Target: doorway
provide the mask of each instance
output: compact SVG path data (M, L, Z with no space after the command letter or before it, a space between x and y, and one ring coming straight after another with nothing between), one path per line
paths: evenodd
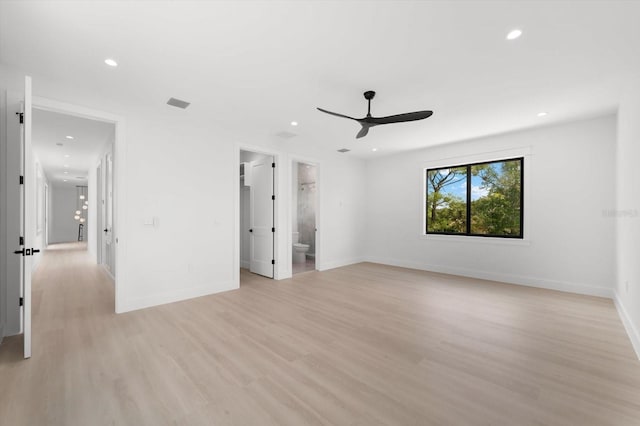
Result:
M239 196L240 232L239 238L240 254L240 268L245 269L252 273L264 276L268 278L274 278L275 274L275 162L274 155L246 150L240 150Z
M88 186L88 193L85 198L87 209L81 209L85 213L84 238L91 261L104 266L104 270L110 275L114 286L114 312L121 312L121 306L116 264L121 253L116 232L121 214L122 204L118 201L125 199L123 186L119 179L119 171L124 169L125 152L122 148L124 121L122 117L108 113L40 97L33 97L35 127L42 123L42 114L47 114L51 117L55 114L63 119L50 128L57 136L55 140L49 139L52 151L48 151L50 155L42 154L41 163L55 166L47 168L46 181L48 185L46 233L49 245L55 243L53 239L56 212L54 208L56 188L80 185ZM109 251L104 249L105 241L104 223L108 220L108 231ZM73 210L70 215L65 215L66 219L74 220ZM75 240L77 244L78 223L76 226Z
M291 196L292 238L292 274L316 270L317 234L318 183L317 174L317 165L293 160L292 165L292 192Z

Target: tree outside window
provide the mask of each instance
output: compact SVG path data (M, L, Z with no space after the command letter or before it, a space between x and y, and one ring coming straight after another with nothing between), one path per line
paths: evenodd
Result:
M426 170L426 234L443 234L518 238L522 238L523 218L523 158L512 159L439 168Z

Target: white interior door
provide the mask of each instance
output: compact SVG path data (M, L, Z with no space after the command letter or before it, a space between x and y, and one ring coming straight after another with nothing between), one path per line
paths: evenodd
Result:
M22 180L20 187L20 234L23 238L23 244L17 253L21 256L20 276L21 286L22 313L21 318L24 341L24 358L31 358L31 279L33 254L39 252L39 248L34 248L35 238L35 190L36 182L33 163L31 145L32 106L31 77L25 76L25 84L24 101L22 106L20 148L21 154L20 169Z
M93 206L96 210L96 241L97 261L98 265L103 263L103 237L104 233L103 214L104 203L102 181L103 183L102 169L101 162L96 169L96 194L97 206Z
M274 170L272 166L273 160L271 156L264 159L251 162L250 212L250 271L270 278L274 277L274 202L273 198L274 192Z
M105 200L104 219L105 225L103 229L104 235L104 252L103 254L104 264L108 271L115 277L115 248L113 238L114 233L113 224L113 161L111 153L108 153L105 158L105 180L104 184L105 192L103 196Z

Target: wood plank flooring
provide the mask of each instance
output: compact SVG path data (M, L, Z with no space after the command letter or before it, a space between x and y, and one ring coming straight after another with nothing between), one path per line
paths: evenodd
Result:
M114 314L113 285L104 271L90 263L86 251L74 244L47 251L33 281L33 359L21 360L21 336L7 338L0 347L0 425L503 425L640 425L640 367L611 300L365 263L323 272L308 272L278 283L244 272L240 290L119 315Z

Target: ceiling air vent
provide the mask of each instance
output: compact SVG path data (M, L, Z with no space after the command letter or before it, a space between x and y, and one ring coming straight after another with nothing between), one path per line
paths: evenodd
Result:
M337 151L337 152L344 153L351 151L349 150L351 149L343 148L338 150Z
M191 103L178 99L171 97L167 102L167 104L176 107L183 109L186 109L190 104Z
M298 135L295 134L287 131L282 131L278 133L275 135L284 139L289 139L294 137Z

